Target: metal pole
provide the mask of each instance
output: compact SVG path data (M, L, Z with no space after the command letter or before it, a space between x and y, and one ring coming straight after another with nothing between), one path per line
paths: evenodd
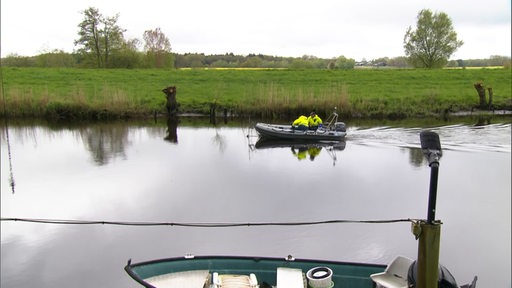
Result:
M438 288L439 259L441 222L435 220L435 216L437 192L439 161L442 155L441 147L439 137L435 132L425 131L420 133L421 146L431 168L430 186L429 193L427 217L427 222L421 221L418 247L418 257L417 261L418 277L416 284L417 288Z
M438 134L434 132L428 131L422 131L420 135L421 146L424 154L428 161L431 169L430 185L428 207L427 222L432 225L435 219L435 215L437 192L438 173L439 167L439 161L442 155L441 145Z
M439 165L438 161L431 164L430 188L429 192L428 209L427 221L429 224L433 224L435 219L436 205L437 193L438 173L439 169Z

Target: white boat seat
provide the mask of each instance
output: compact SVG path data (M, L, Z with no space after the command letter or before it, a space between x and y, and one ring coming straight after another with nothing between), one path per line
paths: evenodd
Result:
M396 288L408 288L407 278L408 272L410 266L413 262L413 260L403 256L397 256L387 267L384 272L374 274L370 275L371 279L377 284L377 287Z
M257 288L258 284L255 274L245 275L223 274L219 275L217 272L213 273L212 282L215 288Z
M278 267L277 270L277 279L276 288L307 288L307 281L305 281L304 275L301 269Z
M191 288L203 288L208 280L209 282L209 270L193 270L189 271L179 272L165 274L143 279L148 283L155 287L160 288L170 288L174 287Z

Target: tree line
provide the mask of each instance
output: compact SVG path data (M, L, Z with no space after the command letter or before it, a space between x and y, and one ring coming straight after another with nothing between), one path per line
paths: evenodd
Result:
M170 41L160 28L144 31L142 39L125 39L124 34L125 30L117 24L119 14L112 16L103 16L97 8L91 7L81 12L85 18L78 25L78 37L74 42L76 49L72 54L59 50L47 51L35 56L27 57L13 54L1 59L2 66L23 67L65 67L88 68L226 68L278 68L301 69L352 69L358 67L393 67L404 68L411 67L428 68L455 67L475 67L498 66L510 67L511 57L503 56L492 56L488 59L449 60L450 56L464 43L458 39L449 17L444 12L434 13L427 9L419 11L416 29L408 27L404 39L404 51L406 56L391 58L384 57L378 59L357 61L344 56L328 59L307 55L300 57L283 57L258 54L236 55L229 53L218 55L207 55L200 53L190 53L180 54L172 52Z
M180 54L172 53L165 55L169 58L166 66L163 57L159 59L160 63L150 59L146 53L134 51L124 55L115 54L110 61L109 68L131 68L135 69L158 68L257 68L284 69L354 69L367 67L380 68L386 67L393 68L414 68L407 61L407 57L403 56L392 58L385 57L369 60L356 61L352 59L324 59L313 56L291 57L282 57L257 54L237 55L230 53L215 55L207 55L200 53L190 53ZM67 53L63 51L56 50L33 56L9 55L2 59L2 66L7 67L75 68L96 68L95 64L88 62L84 62L81 55L74 53ZM510 68L511 58L506 56L492 56L486 59L461 59L448 61L446 67L503 67Z

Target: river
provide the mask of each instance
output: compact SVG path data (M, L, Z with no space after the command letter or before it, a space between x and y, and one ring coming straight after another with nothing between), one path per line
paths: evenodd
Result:
M442 221L440 261L455 277L459 285L468 283L478 274L478 287L511 287L511 118L492 118L482 123L472 118L461 118L446 122L349 122L347 140L334 147L262 147L250 123L234 121L213 125L204 120L182 119L179 124L159 120L87 124L9 123L3 126L1 149L1 217L5 218L113 221L117 222L202 223L300 222L304 221L426 219L430 176L430 170L420 148L419 132L429 129L439 134L443 151L439 171L436 218ZM1 287L140 287L122 270L127 260L140 261L186 255L233 255L285 257L290 254L297 258L321 259L386 264L399 254L416 259L418 243L411 231L410 223L368 224L331 224L300 226L251 226L231 228L201 228L164 225L147 227L99 224L81 225L45 224L16 221L1 221Z

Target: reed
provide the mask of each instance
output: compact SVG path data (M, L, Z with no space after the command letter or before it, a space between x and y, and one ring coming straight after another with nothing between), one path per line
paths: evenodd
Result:
M254 116L268 118L289 118L315 110L326 118L335 107L341 116L347 118L391 118L428 117L438 115L448 110L455 111L470 110L478 104L478 96L472 84L479 82L493 88L494 94L493 102L496 109L511 109L511 69L454 69L432 70L405 69L323 70L217 70L189 69L183 70L73 69L51 68L10 68L2 67L2 96L0 100L0 115L4 117L36 117L83 119L99 119L149 116L165 112L165 97L161 90L169 85L177 85L177 97L181 112L200 113L207 114L211 106L229 110L241 116Z

